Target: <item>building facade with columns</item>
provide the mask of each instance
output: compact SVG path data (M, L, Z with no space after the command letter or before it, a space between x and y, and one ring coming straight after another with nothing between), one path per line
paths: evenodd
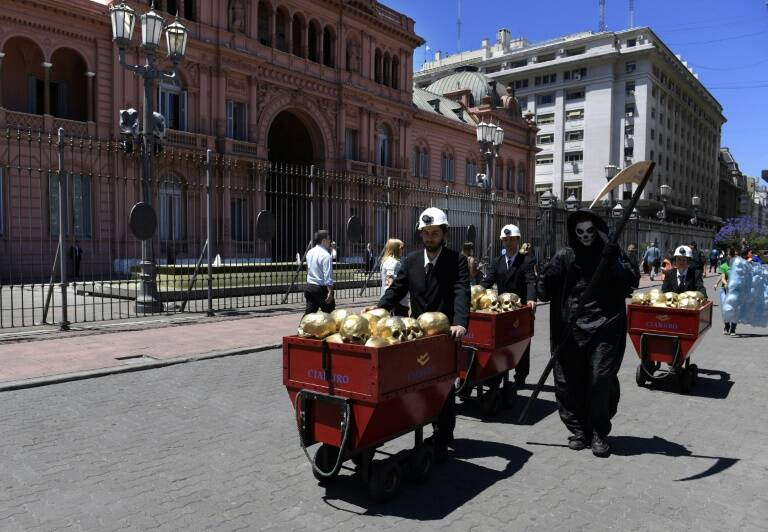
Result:
M155 10L170 23L176 13L189 32L189 46L175 78L161 81L154 89L156 108L166 119L167 133L163 141L165 148L201 152L210 148L223 157L249 164L258 161L315 166L333 171L345 171L410 183L447 186L458 191L471 189L483 165L474 130L479 120L492 120L506 130L498 159L504 179L496 181L506 195L529 199L533 193L533 164L536 126L523 118L504 88L488 81L484 75L471 77L472 87L430 88L413 92L413 50L424 41L415 33L414 20L373 0L154 0ZM119 140L118 110L143 107L143 79L124 69L118 62L116 45L112 42L107 0L8 0L0 13L0 126L7 133L0 149L0 238L5 244L25 234L24 242L56 237L52 181L32 144L21 141L47 135L62 126L66 135L81 139ZM91 248L91 243L125 233L126 217L106 201L110 193L93 176L114 174L114 158L106 148L99 159L79 157L75 168L82 177L69 192L77 236L89 257L101 252ZM197 223L190 210L182 216L175 206L175 190L160 188L160 239L185 233L177 227ZM157 162L157 177L171 176L183 188L188 179L171 157ZM22 152L38 170L21 175L14 163ZM144 63L136 36L125 57L132 64ZM139 14L149 10L151 1L127 0ZM160 66L171 67L162 51ZM229 227L228 214L224 214L221 225Z

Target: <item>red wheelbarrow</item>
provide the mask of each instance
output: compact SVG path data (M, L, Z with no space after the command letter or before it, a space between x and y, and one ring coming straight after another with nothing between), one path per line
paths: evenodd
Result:
M367 347L362 345L334 343L291 336L283 338L283 382L294 405L301 447L312 465L314 475L322 484L336 478L344 461L352 460L368 486L373 500L386 500L395 495L403 478L407 476L416 481L423 481L428 477L434 458L434 448L423 436L423 427L437 419L457 376L457 343L448 335L439 335L382 347ZM414 448L382 460L373 460L378 446L413 431L415 439ZM310 458L307 447L320 442L314 458Z
M512 311L500 313L488 313L474 312L470 313L468 331L464 338L464 344L470 348L462 351L459 358L459 382L456 394L465 399L470 398L473 389L477 389L477 397L485 415L496 415L503 406L512 407L516 397L516 389L509 379L509 371L515 368L529 347L534 331L534 322L532 310L526 306ZM502 382L501 390L497 384L500 378Z
M680 309L631 304L627 305L629 335L640 360L636 373L637 386L642 386L648 381L661 381L677 379L682 393L688 393L696 383L698 372L697 366L691 363L691 355L697 343L711 326L713 302L708 301L698 309ZM660 369L662 364L667 364L667 369Z

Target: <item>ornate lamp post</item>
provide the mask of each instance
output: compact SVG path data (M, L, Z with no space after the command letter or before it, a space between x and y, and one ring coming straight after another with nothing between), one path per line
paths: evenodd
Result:
M581 202L576 198L574 194L571 194L565 201L565 207L567 212L572 212L577 210Z
M494 186L494 173L495 167L494 160L497 156L504 139L504 130L500 127L482 120L477 126L476 132L479 145L486 164L486 175L481 177L478 183L485 191L491 193L491 208L487 210L489 218L486 227L485 249L486 253L490 252L493 240L493 204L495 199Z
M672 187L666 184L662 184L659 188L663 206L662 210L658 211L656 215L658 219L662 221L666 221L667 215L666 211L668 198L671 195Z
M547 225L547 237L544 249L549 252L551 248L551 253L546 253L546 257L545 260L549 260L554 254L554 251L556 247L555 222L555 209L557 206L558 197L550 190L546 190L539 198L539 207L542 213L542 219L544 212L547 212L549 217L549 222Z
M693 218L690 219L690 223L695 226L698 222L698 210L700 206L701 202L701 198L698 196L693 196L691 199L691 203L693 208L694 214Z
M188 32L178 20L166 26L163 18L154 11L154 6L147 13L140 15L141 33L141 45L145 58L145 65L133 65L126 63L126 48L130 46L136 19L136 12L122 1L119 4L113 3L109 8L114 42L118 47L119 65L144 78L144 99L142 141L143 178L142 182L143 200L147 205L151 205L151 185L153 178L154 123L153 116L153 98L155 81L163 77L174 78L176 68L185 55L188 37ZM149 313L163 311L163 306L158 297L155 279L155 266L152 254L152 237L142 240L142 250L140 282L136 300L136 313ZM168 55L173 64L173 70L169 71L159 70L156 65L157 55L163 32L165 31Z

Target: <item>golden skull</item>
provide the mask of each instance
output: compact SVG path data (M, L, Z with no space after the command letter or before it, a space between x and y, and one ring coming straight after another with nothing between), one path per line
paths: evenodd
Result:
M674 292L667 292L663 294L663 296L667 307L674 308L677 306L678 294Z
M363 344L370 338L369 325L367 319L359 315L351 315L343 320L339 332L344 342L349 343Z
M335 324L336 331L339 330L342 322L347 316L352 315L350 311L346 309L338 309L331 312L331 316Z
M470 294L471 298L471 302L472 310L478 310L478 300L484 295L485 291L481 285L472 285Z
M362 316L366 318L369 324L369 330L371 336L378 336L378 322L389 317L389 312L384 309L379 308L363 313Z
M686 297L683 293L678 299L677 304L677 308L684 309L696 309L700 306L698 300L691 297Z
M377 336L372 336L363 344L367 347L384 347L390 345L390 343L387 339Z
M502 312L506 312L514 310L522 307L522 304L520 298L517 294L511 293L504 293L499 296L499 302L500 308Z
M686 296L699 302L699 305L702 305L706 300L706 296L702 293L698 291L687 291L680 295L680 297L685 296Z
M406 327L407 336L408 340L412 340L420 338L424 335L419 325L418 321L414 318L407 317L405 318L401 318Z
M408 340L407 327L400 317L390 317L380 321L377 327L378 335L379 336L386 339L393 339L398 342Z
M339 333L335 333L325 338L325 340L329 343L344 343L343 339Z
M481 296L478 301L478 310L489 310L494 312L498 311L499 307L499 300L497 294L494 292L485 291L487 292Z
M298 334L303 337L310 338L322 339L334 333L335 331L335 325L330 314L318 311L318 312L308 314L303 317L298 328Z
M642 305L646 304L646 293L636 291L632 293L631 299L631 303L633 304Z
M418 317L418 323L421 329L426 336L432 336L440 334L445 334L450 332L450 323L446 315L440 312L427 312Z
M659 299L663 299L663 295L661 291L658 289L653 289L648 292L648 300L652 303L659 300Z

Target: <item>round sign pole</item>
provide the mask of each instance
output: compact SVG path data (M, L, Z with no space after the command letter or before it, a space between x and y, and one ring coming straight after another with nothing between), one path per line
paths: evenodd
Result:
M142 251L140 266L139 283L135 303L136 314L142 314L162 312L165 308L159 298L156 282L156 268L151 256L151 240L156 230L157 218L154 210L148 203L138 202L131 210L129 217L129 226L135 237L141 241Z

